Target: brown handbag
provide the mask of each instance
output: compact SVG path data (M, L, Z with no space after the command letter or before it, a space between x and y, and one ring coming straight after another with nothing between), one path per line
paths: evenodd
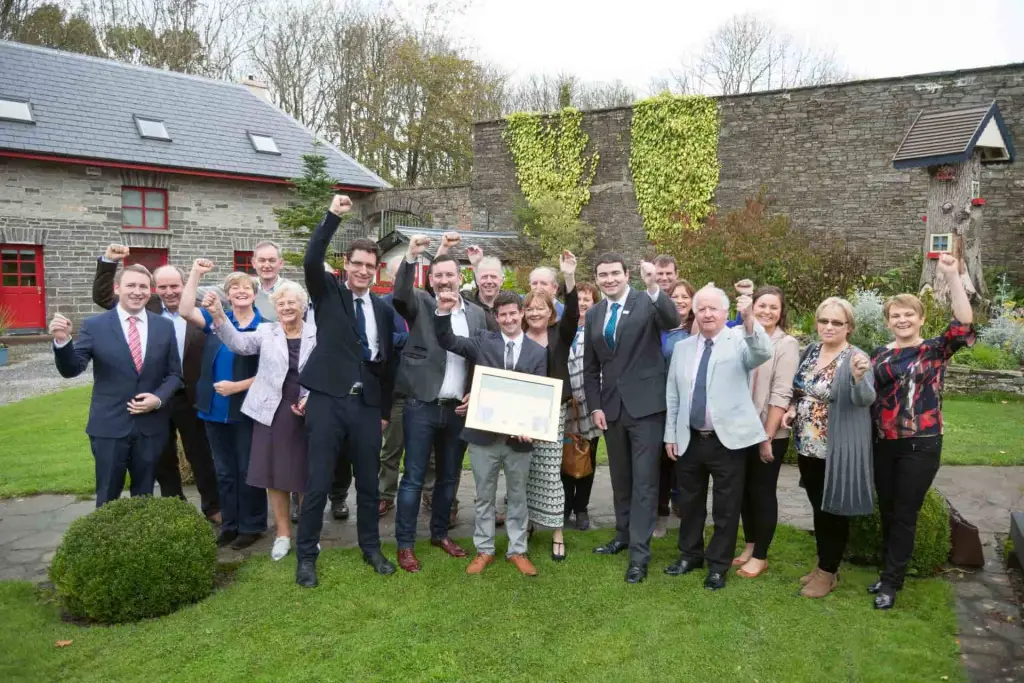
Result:
M985 562L983 550L978 528L964 518L955 508L947 498L946 500L949 511L951 542L951 549L949 559L952 564L956 566L982 568Z
M562 465L562 472L571 477L578 479L588 476L594 472L590 451L590 443L578 434L571 434L563 437ZM576 399L571 397L571 406L576 424L579 425L579 408Z

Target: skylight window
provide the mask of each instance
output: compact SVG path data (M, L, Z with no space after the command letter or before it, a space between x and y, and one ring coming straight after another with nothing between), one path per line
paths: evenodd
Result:
M28 101L9 98L0 97L0 120L14 121L18 122L35 123L32 114L31 108Z
M134 118L139 135L143 138L170 141L171 139L162 120L134 116Z
M279 155L281 154L277 145L273 137L266 135L249 132L247 132L254 149L260 153Z

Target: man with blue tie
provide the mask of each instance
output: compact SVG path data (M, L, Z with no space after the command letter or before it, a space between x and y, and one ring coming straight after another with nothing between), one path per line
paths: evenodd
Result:
M54 341L55 366L63 377L70 378L83 373L92 361L94 383L87 428L95 464L97 507L121 497L127 472L131 475L132 496L152 495L156 466L167 440L170 427L170 400L182 386L181 364L173 322L146 310L153 286L152 274L142 265L129 265L115 275L114 291L120 302L114 309L85 320L75 342L71 338L71 321L57 313L48 327Z
M767 439L750 390L750 375L754 369L771 358L773 351L772 341L753 315L751 296L742 294L737 300L737 308L743 321L743 327L726 328L730 300L722 290L708 286L695 293L693 304L699 333L677 344L671 360L667 384L667 415L664 436L666 452L676 464L677 481L680 489L679 503L682 514L679 532L679 559L664 570L670 576L682 575L709 564L704 586L710 590L719 590L725 586L725 574L732 562L740 517L747 448ZM714 533L708 547L704 549L704 528L709 474L713 480L713 513Z
M625 577L628 584L645 580L650 559L650 541L656 522L659 465L665 422L665 366L661 354L661 332L679 327L679 316L672 301L658 288L654 264L641 261L640 270L646 292L639 293L628 286L629 273L620 254L606 253L599 258L595 267L596 281L606 297L586 313L584 357L584 390L594 425L605 431L616 521L616 537L593 551L598 554L611 555L629 549L629 564Z

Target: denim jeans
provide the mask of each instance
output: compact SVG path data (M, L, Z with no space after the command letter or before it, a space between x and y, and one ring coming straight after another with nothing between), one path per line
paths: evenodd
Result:
M222 519L221 531L233 531L244 534L263 534L267 528L267 497L265 489L250 486L246 483L253 432L253 425L249 417L240 422L234 423L205 422L207 437L212 451L218 486Z
M396 538L399 549L414 547L416 537L416 522L418 517L424 478L431 450L435 452L438 484L435 488L430 527L431 538L439 540L448 536L449 515L454 497L458 471L461 467L466 445L460 438L465 418L456 414L457 401L443 405L422 402L407 396L402 417L405 446L404 472L398 488L396 522Z

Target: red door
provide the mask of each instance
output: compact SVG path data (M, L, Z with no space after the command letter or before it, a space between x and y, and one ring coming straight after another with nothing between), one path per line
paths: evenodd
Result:
M43 250L42 246L24 245L0 245L0 305L9 309L13 315L12 329L46 329L45 289L43 275Z

